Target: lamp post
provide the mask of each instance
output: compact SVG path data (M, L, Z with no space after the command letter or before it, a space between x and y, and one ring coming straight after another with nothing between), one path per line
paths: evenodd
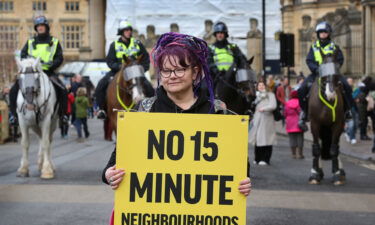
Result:
M264 83L266 80L266 73L265 69L266 67L265 63L266 55L265 51L266 49L266 37L265 20L265 16L266 18L265 11L265 0L262 0L262 31L263 29L262 36L262 61L263 69Z

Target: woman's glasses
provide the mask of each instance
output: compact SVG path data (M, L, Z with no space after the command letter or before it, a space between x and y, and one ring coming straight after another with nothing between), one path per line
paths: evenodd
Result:
M187 67L183 68L177 68L173 70L167 69L162 69L160 72L161 76L165 78L169 78L173 72L175 75L175 76L180 78L184 76L185 75L185 71L189 68Z

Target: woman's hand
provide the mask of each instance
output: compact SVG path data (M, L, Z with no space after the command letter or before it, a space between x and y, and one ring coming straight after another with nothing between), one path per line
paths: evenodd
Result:
M249 177L247 177L247 178L241 181L239 185L238 189L243 195L248 196L250 194L252 185L251 186L251 181Z
M122 181L123 179L124 174L125 176L125 171L121 169L116 169L116 166L112 166L107 169L105 173L105 178L106 176L107 181L113 190L117 189Z

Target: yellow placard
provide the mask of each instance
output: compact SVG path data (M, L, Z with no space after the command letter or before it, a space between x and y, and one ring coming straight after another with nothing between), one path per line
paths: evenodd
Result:
M238 191L239 182L247 177L248 128L248 116L200 114L143 113L139 112L118 112L117 137L116 168L121 168L125 170L125 177L115 194L115 225L227 225L246 224L246 197Z

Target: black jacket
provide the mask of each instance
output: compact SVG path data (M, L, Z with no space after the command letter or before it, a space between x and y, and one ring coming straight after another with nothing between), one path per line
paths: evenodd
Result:
M113 74L117 73L121 68L122 63L121 60L116 57L115 42L112 42L109 48L108 55L107 53L106 60L107 64ZM143 55L141 63L142 67L143 66L145 73L148 69L149 71L150 64L149 55L147 51L141 42L137 40L135 40L136 44L138 44L140 48L140 50L139 55ZM120 37L118 41L119 41L126 45L127 46L129 46L130 42L126 43Z
M162 86L157 89L156 94L156 100L151 108L150 112L175 113L183 113L206 114L210 114L211 104L206 94L202 91L198 93L198 99L189 109L185 110L182 109L173 102L167 95L165 91ZM108 168L116 164L116 149L114 149L108 162L102 173L102 181L107 184L108 183L105 177L105 173ZM248 174L249 172L249 162L248 164ZM217 112L220 113L222 112Z
M314 52L312 47L311 46L308 54L306 58L306 63L314 76L318 75L319 62L315 61ZM336 45L337 53L336 59L340 66L340 67L343 65L344 61L344 57L342 52L338 45ZM321 47L323 48L327 45L331 43L331 41L327 41L326 43L321 43Z
M59 41L56 50L56 52L53 59L52 65L48 71L43 71L49 76L53 75L55 70L63 63L63 52ZM52 36L49 35L45 36L38 35L34 37L35 42L33 43L38 44L42 44L51 43L52 41ZM28 42L26 42L26 43L22 49L21 52L21 59L23 59L31 56L28 55Z
M246 68L244 64L245 62L246 64L246 58L237 45L229 43L226 38L225 40L221 41L217 41L212 45L214 46L221 49L222 48L228 48L228 45L233 47L230 48L231 52L232 51L234 59L234 63L237 67L238 68ZM214 78L218 73L219 75L219 71L215 63L214 58L214 52L210 47L210 50L208 58L208 62L211 74Z

